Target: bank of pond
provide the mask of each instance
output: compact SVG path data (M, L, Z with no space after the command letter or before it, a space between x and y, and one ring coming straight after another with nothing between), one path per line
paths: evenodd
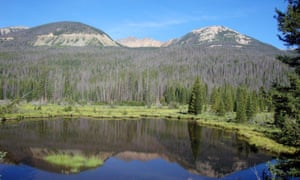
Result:
M0 144L1 150L7 153L0 166L0 173L3 179L32 179L33 173L35 178L41 179L59 178L57 179L84 178L93 179L97 178L114 179L122 178L129 179L133 178L142 179L164 179L168 178L181 179L198 179L205 178L210 179L224 177L244 177L250 174L254 177L256 173L260 173L267 167L265 163L276 158L275 154L253 146L241 139L237 133L199 125L193 121L151 119L131 120L100 120L80 118L56 118L49 120L30 120L19 122L7 122L1 125L0 132ZM260 169L254 169L255 165L259 165Z
M170 177L176 179L211 179L218 178L233 179L251 177L262 177L268 168L269 163L274 161L281 153L294 154L298 149L290 147L279 144L266 135L275 130L270 127L256 125L270 118L270 114L259 114L256 120L256 124L239 124L232 122L234 114L228 114L223 118L206 113L196 116L185 114L186 108L172 109L165 107L158 108L134 107L88 106L73 107L67 106L48 105L40 107L29 105L22 105L17 113L5 115L0 128L0 151L7 152L0 166L0 173L3 179L50 179L54 178L63 179L80 179L84 178L93 179L99 178L110 179L126 178L147 179L165 179Z

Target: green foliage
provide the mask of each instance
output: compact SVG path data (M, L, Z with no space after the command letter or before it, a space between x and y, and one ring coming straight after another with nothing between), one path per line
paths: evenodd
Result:
M274 124L282 130L279 139L282 143L296 146L300 146L300 90L300 80L297 75L290 75L290 86L287 87L275 86L276 90L273 95L273 100L275 107L274 120Z
M298 119L294 119L284 118L284 123L282 129L282 131L279 138L279 141L285 144L293 146L300 146L300 129L299 122L296 122L300 120Z
M74 156L62 154L52 154L54 155L49 155L45 157L44 156L44 160L50 163L61 166L70 170L70 172L75 173L80 171L80 168L93 168L99 166L103 164L103 160L100 159L96 157L87 157L80 155L74 155Z
M64 107L64 111L67 112L69 112L73 110L72 106L68 105L69 106Z
M226 112L225 107L223 100L220 100L219 103L217 111L217 114L220 116L224 116Z
M199 78L197 78L194 83L192 90L189 104L188 109L188 113L197 115L200 114L201 114L203 106L203 90L202 83L201 83Z
M252 120L255 115L257 111L257 105L256 98L256 94L252 93L254 94L249 93L247 98L246 111L247 120Z
M244 123L242 122L246 122L247 118L246 110L247 102L247 90L245 88L241 87L240 86L237 90L236 105L236 118L237 122Z
M271 112L273 109L272 97L271 92L267 92L263 87L260 87L258 94L258 105L259 111L263 112L266 111Z
M286 159L282 159L278 160L275 164L270 164L268 165L269 169L272 173L272 179L287 179L287 177L293 178L292 177L297 178L295 177L300 177L300 168L299 170L300 164L300 160L299 158L294 159L288 158ZM299 152L298 155L300 155Z
M223 100L226 113L227 112L233 112L234 104L234 88L228 85L226 85L224 90L224 92L225 90Z
M6 156L7 152L0 151L0 161Z
M219 90L217 87L214 87L212 91L210 100L211 104L211 108L213 112L217 112L218 110L219 100L220 102L221 96Z
M164 99L165 103L169 104L173 102L177 102L181 104L187 104L189 99L190 90L189 89L182 86L176 83L172 84L174 85L168 85L164 93Z
M284 41L288 46L297 46L298 51L300 43L298 38L300 34L299 30L300 24L300 5L299 0L289 0L288 3L286 11L284 12L278 9L276 9L277 16L276 16L278 24L278 28L281 33L281 35L279 35L280 40Z
M244 84L251 89L258 89L263 84L266 88L270 87L272 81L286 82L284 74L288 69L277 61L274 61L274 56L269 54L279 54L279 50L268 54L263 51L249 48L239 51L231 53L232 48L202 48L194 47L179 48L175 47L150 49L106 48L101 49L90 47L72 48L68 47L60 48L42 48L28 47L20 51L12 47L1 48L0 68L0 99L12 99L25 93L32 92L25 98L28 102L41 100L45 102L58 102L70 99L76 102L98 103L123 102L131 101L142 102L149 105L164 99L166 104L173 101L183 104L188 104L190 99L191 87L196 76L201 76L205 81L204 92L204 102L207 102L212 87L217 86Z
M300 147L300 55L300 43L299 39L300 35L300 0L289 0L286 12L283 12L277 9L276 12L277 14L278 28L281 33L279 36L280 39L285 42L287 46L296 47L296 51L297 55L295 57L285 56L279 56L278 59L284 63L295 69L295 73L289 76L290 85L285 87L275 84L274 87L273 102L275 107L274 120L275 125L281 129L281 133L277 139L284 144ZM289 158L282 157L275 166L269 166L272 173L276 179L286 179L290 177L300 177L300 156L299 150L295 157L287 157Z
M188 130L191 146L194 159L195 163L197 161L199 154L201 150L201 143L202 127L194 121L190 121L189 123L188 121Z
M17 96L17 98L10 102L4 105L0 105L0 117L1 119L4 114L14 113L18 111L17 105L18 105L21 99L22 98L18 98Z

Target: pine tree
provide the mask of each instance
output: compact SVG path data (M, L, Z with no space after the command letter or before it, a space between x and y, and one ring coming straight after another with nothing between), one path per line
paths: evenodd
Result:
M218 107L217 111L217 115L220 116L224 116L226 112L224 103L222 99L221 100L220 98Z
M274 119L275 125L281 129L281 133L279 139L282 143L294 146L300 146L300 0L288 0L288 6L286 12L283 12L277 9L276 12L277 13L278 29L281 31L282 35L279 35L279 39L285 42L287 46L296 47L297 56L292 57L284 56L279 57L279 60L287 64L295 69L295 74L289 76L290 84L288 87L283 87L275 84L275 92L273 96L273 101L275 108ZM273 165L272 172L281 177L274 177L277 179L290 179L290 177L300 177L300 156L296 154L294 159L281 160L275 165Z
M254 101L253 94L252 96L249 92L247 99L246 112L247 120L249 120L253 119L254 116L256 112L256 106Z
M188 109L188 113L198 115L199 113L200 115L202 111L203 101L202 86L199 78L197 78L193 86L190 100Z
M225 110L227 112L232 112L233 110L234 103L233 96L233 88L231 86L227 85L225 87L224 98L224 102L223 100L224 104Z
M211 104L211 109L213 112L217 112L218 107L219 103L219 101L220 97L221 99L219 91L217 87L213 87L213 90L212 91L210 100Z
M290 57L286 56L280 56L278 59L287 64L295 69L295 74L289 76L290 86L286 87L282 87L278 85L274 85L276 91L273 97L273 101L275 105L275 110L274 117L276 126L282 129L281 139L283 140L283 143L287 144L300 146L300 4L299 0L288 0L288 6L286 12L283 12L277 9L276 11L277 15L278 27L282 34L278 37L283 41L289 46L296 47L297 56Z
M239 86L237 90L236 105L236 117L237 121L242 123L246 121L247 119L246 110L247 100L246 102L247 98L247 92L245 88L240 87Z

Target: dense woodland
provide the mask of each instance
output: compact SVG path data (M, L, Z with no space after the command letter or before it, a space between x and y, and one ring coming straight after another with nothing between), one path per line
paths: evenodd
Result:
M149 48L138 48L134 49L124 48L99 48L95 47L77 48L66 47L62 48L41 48L1 47L0 54L0 99L12 99L27 94L26 101L96 103L119 103L123 102L141 104L167 104L174 102L185 104L189 102L193 83L198 76L207 89L207 95L211 95L214 88L229 86L235 88L242 86L248 89L257 91L261 88L268 90L274 83L287 84L286 74L290 69L274 57L281 51L266 52L252 47L243 48L225 47L204 47L200 46L190 47Z

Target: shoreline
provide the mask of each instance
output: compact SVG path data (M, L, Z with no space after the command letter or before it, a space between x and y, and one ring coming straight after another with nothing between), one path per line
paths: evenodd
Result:
M158 118L172 120L191 120L196 121L198 125L207 126L215 128L219 128L230 131L237 131L238 137L244 140L250 144L274 154L278 155L283 154L294 154L300 150L299 148L283 145L270 138L265 134L274 130L274 128L266 127L250 124L240 124L228 121L232 120L234 114L229 114L228 116L222 117L217 116L210 113L204 113L196 116L184 113L186 112L186 107L182 107L179 109L170 109L167 107L162 107L158 108L156 107L150 108L138 106L115 106L115 107L99 105L69 106L57 105L51 104L47 105L43 105L40 109L33 105L29 104L23 104L18 107L19 109L17 113L8 114L4 114L2 118L0 118L1 121L24 121L31 119L68 118L87 118L109 120L138 120L147 118L153 119Z

